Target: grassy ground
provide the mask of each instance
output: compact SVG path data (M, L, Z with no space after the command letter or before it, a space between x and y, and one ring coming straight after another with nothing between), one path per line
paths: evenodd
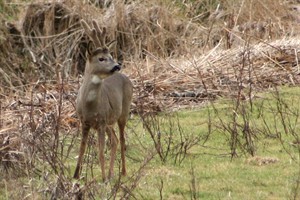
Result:
M176 113L163 114L151 121L147 121L148 125L154 122L152 128L160 132L163 155L167 154L164 161L156 154L142 167L145 158L149 157L155 149L148 130L143 125L141 117L133 116L128 126L128 139L127 156L128 176L121 179L121 183L132 191L131 195L137 199L276 199L295 199L299 198L298 186L300 177L299 158L299 145L292 145L295 138L291 133L282 134L280 139L278 135L271 136L258 131L255 141L255 157L250 156L241 145L237 149L238 156L231 157L230 139L231 135L216 125L222 118L226 123L230 123L231 117L229 110L235 107L232 101L219 100L221 101L214 103L214 110L211 104L197 110L183 110ZM28 195L28 199L42 199L51 196L46 189L57 181L57 176L53 176L50 166L46 163L35 168L41 171L42 176L33 175L7 178L1 177L0 199L13 199ZM256 126L256 130L262 130L263 124L258 111L264 110L268 115L266 123L273 123L276 127L269 126L273 132L280 132L281 125L279 121L275 122L273 116L277 117L279 112L268 112L271 108L278 107L278 102L273 94L261 94L259 98L253 102L254 110L249 121ZM297 113L300 106L294 102L299 102L299 88L284 88L280 94L282 102L286 102L290 109ZM85 161L90 164L82 170L88 172L88 181L100 181L99 167L96 163L96 150L91 147L91 159ZM76 160L76 150L79 145L79 141L75 142L76 148L72 148L72 152L64 164L65 168L63 172L70 181L76 183L71 179ZM119 182L118 176L108 185L98 184L92 193L96 199L100 199L110 193L111 189ZM179 143L194 140L198 141L185 152L179 151L177 147ZM286 119L290 118L294 122L298 116L286 115ZM172 136L169 152L167 148L167 141ZM117 175L119 162L118 158L115 171ZM210 132L208 126L211 122L212 128ZM295 130L300 129L295 122ZM238 141L243 142L242 136ZM84 179L80 184L85 185ZM65 142L65 149L69 144ZM263 109L262 102L266 103ZM177 152L181 153L177 158Z
M189 150L184 160L181 164L174 165L172 159L163 164L156 160L152 162L145 176L141 181L137 189L137 194L140 194L143 199L159 199L161 194L164 199L193 199L194 197L202 199L285 199L292 198L296 193L295 188L299 179L299 146L290 145L295 138L288 132L286 134L271 136L258 131L255 142L255 156L252 157L248 154L243 154L240 147L238 151L241 156L231 159L230 155L229 134L217 128L210 134L206 143L202 144L203 140ZM274 107L278 107L278 102L273 94L262 94L261 97L253 102L253 111L249 120L255 126L256 130L263 130L264 125L262 117L257 117L262 110L264 110L266 124L273 124L271 132L281 131L282 125L277 118L280 112L271 111ZM208 135L208 129L207 124L208 118L208 111L214 110L209 106L199 110L181 111L178 114L180 126L185 134L204 135ZM285 102L289 109L297 113L299 110L299 96L299 89L295 88L291 89L285 88L279 94L281 98L281 102ZM232 102L226 103L223 101L215 104L219 116L210 115L212 123L218 123L218 118L223 119L226 123L230 123L231 115L229 111L235 106ZM299 116L289 115L285 109L286 119L296 122ZM289 128L299 129L299 126L295 123L293 128L291 123Z
M292 198L295 193L294 188L299 180L299 147L290 145L294 138L288 132L279 139L277 135L273 137L266 134L258 133L255 146L256 151L254 157L242 152L242 147L238 147L239 156L234 158L230 157L230 134L216 128L209 133L208 130L208 113L212 113L212 107L208 106L198 110L187 110L178 112L176 117L167 115L160 116L159 120L155 121L155 125L160 125L161 139L166 141L172 131L173 143L171 146L179 143L179 129L184 138L189 138L199 136L201 139L197 144L189 149L184 160L175 164L175 151L170 150L170 153L164 163L156 156L144 169L143 176L140 180L134 192L137 199L158 199L161 197L164 199L187 199L192 198L199 199L283 199ZM128 163L129 169L129 174L134 174L140 164L143 157L146 157L153 148L153 144L148 132L143 128L140 122L140 118L134 118L129 125L132 130L135 134L128 135L129 145L127 154L131 158ZM277 117L278 113L269 112L272 108L277 107L278 101L274 99L274 94L265 94L254 102L253 112L249 121L256 125L257 130L262 130L263 125L262 121L262 117L258 117L259 111L264 110L268 115L266 118L267 122L276 124L277 128L269 126L274 132L279 130L282 125L279 121L274 122L272 116ZM226 102L222 101L214 104L219 114L213 113L210 117L214 128L220 119L225 119L226 123L230 123L230 111L234 106L231 101ZM290 89L285 88L281 94L282 102L286 102L290 110L297 112L299 109L299 105L291 102L297 102L299 90L298 88ZM286 119L293 118L293 122L297 116L287 115ZM267 105L262 108L262 102ZM295 123L295 129L299 129ZM208 139L205 143L203 139ZM166 150L166 145L162 149ZM239 141L243 142L242 137Z
M199 144L190 149L185 160L179 165L174 165L171 158L166 164L161 164L158 160L152 162L145 176L142 180L137 189L138 193L144 199L159 199L161 194L164 199L187 199L195 197L202 199L284 199L291 198L294 193L293 189L299 176L299 155L297 152L298 148L290 149L284 148L280 141L276 138L260 135L256 145L256 155L253 157L246 155L231 159L229 155L230 150L228 140L228 134L215 130L204 145ZM203 123L208 120L207 107L197 111L182 111L178 113L180 125L185 133L202 134L207 135L207 124ZM293 90L287 90L284 96L293 99L298 92L298 88ZM222 102L219 109L229 111ZM219 118L229 118L225 114L229 112L223 112ZM286 141L283 143L290 143L291 138L285 137ZM275 106L274 100L268 105ZM256 102L256 104L261 106L261 100ZM255 119L257 125L260 119ZM294 105L295 111L299 106ZM257 111L253 116L258 115ZM217 119L214 115L213 120ZM163 188L160 194L160 188ZM269 120L273 120L270 116Z

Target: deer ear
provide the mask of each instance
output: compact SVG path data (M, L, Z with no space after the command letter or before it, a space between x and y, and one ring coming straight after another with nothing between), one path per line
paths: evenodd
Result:
M89 41L88 43L87 50L88 54L91 55L92 55L93 51L95 50L95 46L94 46L93 42Z
M117 41L115 40L111 42L107 45L107 47L109 51L110 52L114 51L116 47Z

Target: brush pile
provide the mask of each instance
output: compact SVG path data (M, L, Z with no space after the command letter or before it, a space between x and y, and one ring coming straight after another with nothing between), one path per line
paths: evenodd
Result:
M136 100L143 102L145 111L145 103L149 109L146 111L182 108L198 106L202 103L213 100L218 97L224 96L235 98L239 95L242 100L246 100L255 97L256 93L268 89L283 85L296 86L300 84L300 65L299 61L300 55L300 38L289 38L291 39L277 40L266 44L262 43L224 51L218 48L215 48L204 55L194 56L184 56L183 58L166 60L151 58L152 62L147 62L145 66L146 70L141 71L133 70L130 75L135 82L137 93Z

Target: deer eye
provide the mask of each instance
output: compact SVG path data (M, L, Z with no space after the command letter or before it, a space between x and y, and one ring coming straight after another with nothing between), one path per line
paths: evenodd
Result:
M98 60L101 62L105 61L107 59L103 58L99 58Z

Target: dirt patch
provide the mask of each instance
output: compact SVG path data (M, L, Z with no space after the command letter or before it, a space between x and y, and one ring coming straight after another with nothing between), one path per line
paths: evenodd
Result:
M279 159L278 158L268 157L263 157L255 156L253 157L252 157L248 159L247 160L246 162L251 165L263 166L273 164L279 162Z

